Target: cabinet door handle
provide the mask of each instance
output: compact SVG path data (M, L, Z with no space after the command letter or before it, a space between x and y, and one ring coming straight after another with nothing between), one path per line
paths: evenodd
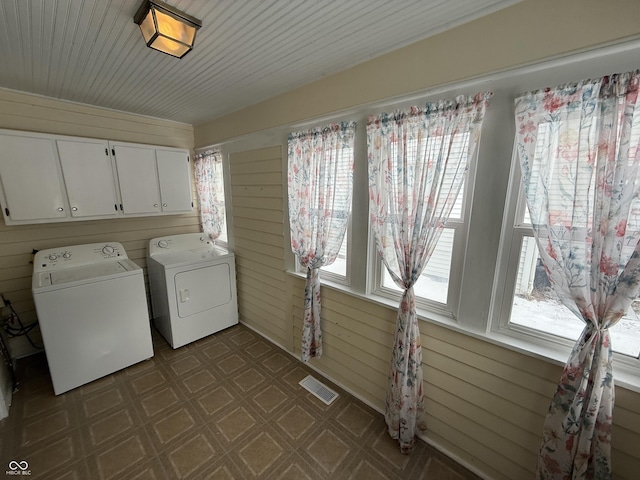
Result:
M58 209L57 210L61 212L64 211L63 207L58 207Z
M76 211L79 209L76 207L72 207L72 211Z
M159 206L156 202L156 204L154 204L154 207L158 207Z
M163 207L167 207L167 204L165 203L163 203Z

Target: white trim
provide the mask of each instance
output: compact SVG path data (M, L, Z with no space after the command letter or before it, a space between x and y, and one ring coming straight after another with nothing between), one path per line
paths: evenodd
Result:
M554 336L552 342L533 341L533 336L526 337L521 335L508 334L503 331L495 331L485 332L478 330L473 330L461 324L452 316L444 312L426 311L418 307L417 314L419 320L446 328L455 332L466 335L527 356L542 360L560 367L564 366L571 350L573 342ZM619 354L614 354L616 358L614 366L614 374L615 384L632 391L640 393L640 376L637 372L637 367L626 365L618 358ZM378 295L359 293L343 285L322 281L322 287L331 289L351 295L362 300L394 310L398 309L399 301ZM286 273L304 280L304 276L296 272L288 271Z
M465 468L483 480L494 480L485 473L481 471L474 465L463 459L458 455L452 452L438 443L438 442L428 436L429 429L427 427L426 433L419 431L416 436L461 466Z

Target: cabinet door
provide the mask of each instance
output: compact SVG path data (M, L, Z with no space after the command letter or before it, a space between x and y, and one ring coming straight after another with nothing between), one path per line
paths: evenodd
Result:
M192 211L192 206L190 171L189 167L188 154L186 151L176 151L156 149L156 155L159 183L163 212L169 212Z
M66 217L66 207L64 187L60 174L54 140L49 138L24 136L7 134L0 134L0 179L5 198L4 213L7 219L14 221L56 219Z
M56 140L72 217L117 216L117 200L113 169L108 151L108 141L88 140Z
M160 197L156 165L155 149L138 146L112 144L117 168L118 181L120 188L123 212L125 214L145 214L161 212Z

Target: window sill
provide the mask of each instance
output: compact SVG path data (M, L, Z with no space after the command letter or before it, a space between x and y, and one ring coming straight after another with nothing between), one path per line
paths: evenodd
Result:
M454 317L443 314L418 308L417 312L419 320L447 328L462 334L470 336L519 353L549 362L554 365L561 367L565 365L571 349L557 344L545 346L521 339L499 332L487 332L475 331L460 325ZM321 283L322 287L348 294L362 300L395 310L399 307L397 300L373 294L364 294L355 290L350 286L322 279ZM614 381L615 385L635 392L640 393L640 373L635 366L616 363L614 358ZM298 272L286 271L290 275L305 280L306 276Z
M491 332L476 337L494 344L504 347L522 354L543 360L557 366L564 367L568 359L572 348L558 344L552 343L546 346L530 341L524 340L508 334L497 332ZM614 384L621 387L635 392L640 393L640 372L637 367L623 362L616 362L615 358L613 359L614 379Z

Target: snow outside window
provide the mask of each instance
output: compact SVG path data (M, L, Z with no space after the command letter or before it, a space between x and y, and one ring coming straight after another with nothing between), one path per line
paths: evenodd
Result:
M502 325L516 332L544 337L549 336L576 341L584 327L584 322L562 305L550 286L547 276L539 256L520 182L512 243L512 254L509 268L516 272L513 291L508 308L510 312L508 323ZM618 323L609 329L612 340L612 351L638 359L640 351L640 299L635 299L627 313ZM548 126L543 124L538 129L539 145L548 144L548 136L553 134ZM635 198L636 208L632 209L628 220L628 224L637 224L640 220L640 200ZM640 125L638 125L633 135L637 145L640 135ZM590 190L594 191L595 174L591 180ZM636 245L628 245L624 247L632 252ZM518 177L520 173L518 169L514 169ZM583 225L587 230L592 225ZM537 175L535 169L531 175ZM551 197L555 192L548 192ZM534 161L534 167L539 164Z

